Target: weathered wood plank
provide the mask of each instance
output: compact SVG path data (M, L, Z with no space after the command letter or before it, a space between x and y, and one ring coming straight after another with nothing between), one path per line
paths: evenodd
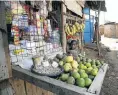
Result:
M48 95L55 95L55 94L49 91L48 90Z
M85 20L81 18L70 14L66 14L64 11L63 14L64 15L66 16L66 19L77 21L83 21Z
M32 92L33 94L31 95L39 95L37 92L37 87L35 85L31 84L32 86Z
M11 83L15 93L14 94L16 95L55 95L53 93L45 90L34 85L30 83L25 81L25 83L23 80L17 79L13 79L9 82ZM9 94L9 95L13 95L13 94ZM0 93L0 95L1 95L1 94ZM3 93L3 95L4 95L4 94Z
M47 93L49 92L43 89L42 90L42 95L50 95Z
M42 89L38 87L36 87L36 88L38 95L42 95Z
M24 81L19 79L12 79L12 86L14 90L15 94L16 95L26 95L26 93L24 85Z
M30 83L25 81L26 83L26 87L27 95L33 95L32 84L30 84Z
M7 79L10 77L11 77L11 69L9 57L8 48L7 32L6 30L7 30L6 26L6 22L5 18L6 20L5 15L5 5L3 1L1 1L0 4L0 57L1 55L0 60L0 73L1 71L0 77L0 81Z
M93 93L97 95L99 95L101 88L101 87L103 83L104 78L108 67L108 64L104 64L102 67L101 69L100 67L100 69L97 76L95 78L88 90L88 92Z
M63 12L66 13L66 7L62 2L61 7L61 11L62 17L61 15L62 20L61 18L62 22L61 20L62 27L61 25L62 29L62 42L63 52L66 53L66 47L67 43L66 39L66 35L64 27L66 23L66 17L63 13Z

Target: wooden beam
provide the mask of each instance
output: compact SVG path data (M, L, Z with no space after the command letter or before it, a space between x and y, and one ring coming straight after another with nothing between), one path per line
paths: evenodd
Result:
M66 47L67 43L65 30L64 27L66 23L66 16L62 13L65 12L66 14L66 7L63 2L61 5L61 9L62 17L61 15L62 19L62 23L61 21L62 25L62 42L63 52L66 53Z
M74 16L70 14L67 14L63 12L63 13L66 17L66 19L68 19L76 21L83 21L85 20L79 17L75 16Z
M100 37L99 26L99 19L100 13L101 3L100 1L100 5L98 11L98 23L97 30L98 28L97 33L97 45L98 51L98 55L101 56L101 52L100 47L101 49L100 44L100 40L99 42Z

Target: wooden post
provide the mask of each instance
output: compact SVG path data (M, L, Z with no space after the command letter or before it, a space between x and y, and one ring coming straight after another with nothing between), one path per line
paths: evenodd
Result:
M11 67L9 55L8 45L7 32L6 22L5 13L5 5L4 1L0 1L0 83L1 81L0 86L0 95L13 95L11 87L9 81L10 76L11 78L11 71L12 73Z
M61 28L62 32L62 42L63 52L66 53L66 44L67 46L66 34L64 28L64 27L66 23L66 16L62 13L66 13L66 7L63 2L61 5L61 11L62 17L61 15L62 20L61 18L62 23L61 21L62 27L61 25L62 29Z
M99 29L99 19L101 6L101 1L100 4L98 11L98 24L97 28L98 26L97 37L97 43L98 53L99 57L101 55L100 51L101 53L100 48L100 44L99 40L100 36Z

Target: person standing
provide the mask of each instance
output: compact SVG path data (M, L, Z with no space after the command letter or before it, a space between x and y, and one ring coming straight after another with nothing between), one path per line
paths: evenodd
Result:
M96 20L95 24L95 28L94 33L93 42L96 43L97 41L97 35L99 31L98 27L99 29L98 22L98 17L95 17L95 22ZM100 42L100 35L98 35L98 39Z

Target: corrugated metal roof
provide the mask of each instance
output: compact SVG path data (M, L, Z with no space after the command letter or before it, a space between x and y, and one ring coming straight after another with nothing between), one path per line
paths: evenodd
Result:
M73 1L69 0L71 1L67 0L62 0L65 4L69 10L70 10L78 15L80 15L82 18L82 8L78 2L76 1L78 0L71 0Z
M99 1L95 1L89 0L91 1L86 1L86 6L87 6L94 10L98 10L100 6L101 3L101 5L100 11L107 11L105 4L105 0Z

